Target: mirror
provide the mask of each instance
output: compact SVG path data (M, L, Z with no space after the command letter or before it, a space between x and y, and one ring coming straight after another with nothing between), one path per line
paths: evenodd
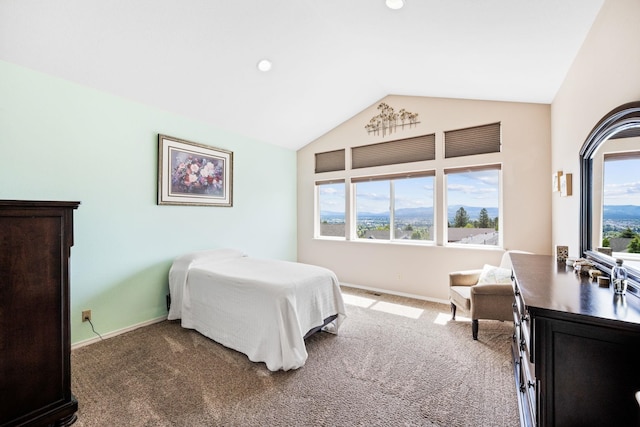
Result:
M612 257L596 250L602 245L602 214L605 198L602 179L605 158L613 159L622 157L621 153L632 153L640 155L640 100L622 105L604 116L593 129L580 150L580 254L591 259L605 269L610 269L615 263L615 252ZM640 262L625 262L632 280L640 284ZM640 286L635 286L629 291L638 294L640 290ZM640 177L631 179L638 182Z

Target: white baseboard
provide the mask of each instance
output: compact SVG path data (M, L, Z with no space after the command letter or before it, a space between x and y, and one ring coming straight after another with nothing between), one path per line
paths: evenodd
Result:
M102 339L107 339L128 332L132 331L136 329L166 320L167 320L167 316L165 315L160 317L149 320L133 325L114 331L105 334L101 334ZM101 341L100 337L96 336L85 340L80 341L71 345L71 350L72 350Z
M339 283L346 287L350 287L369 291L374 292L399 296L433 302L449 305L451 301L440 299L427 297L406 293L393 291L385 289L376 288L364 286L343 282Z
M375 292L399 296L444 304L448 305L450 303L448 300L444 300L406 293L377 288L358 285L349 283L341 282L341 285L354 288ZM166 320L167 316L166 315L127 327L104 334L102 334L102 339L108 339L136 329ZM97 336L72 344L71 348L72 350L101 341L100 337Z

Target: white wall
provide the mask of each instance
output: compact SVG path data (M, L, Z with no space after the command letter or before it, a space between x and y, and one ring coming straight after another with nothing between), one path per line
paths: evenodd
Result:
M314 183L316 179L339 176L336 172L315 175L314 170L314 153L433 133L436 133L437 154L442 152L442 131L450 130L498 122L502 123L502 153L437 161L439 166L459 166L464 164L501 162L503 174L503 211L500 219L505 249L517 249L540 253L550 253L551 230L550 110L548 105L398 96L388 96L298 151L298 261L326 266L334 271L342 282L430 299L443 300L448 299L448 273L453 270L479 268L485 263L498 265L503 250L461 248L364 241L337 241L314 239ZM364 127L378 112L377 106L384 101L397 111L402 108L419 114L420 126L384 137L367 134ZM395 167L370 168L372 173L386 173L400 170ZM433 168L433 162L411 164L412 169ZM436 185L443 185L442 176L436 175ZM439 225L442 230L444 216L441 212ZM437 234L441 242L442 231Z
M254 256L296 260L296 152L256 141L130 101L0 61L0 199L70 200L82 202L75 214L74 241L71 257L71 322L73 343L95 337L89 324L81 322L81 310L91 309L93 322L98 332L104 334L166 315L165 295L168 291L168 270L174 257L190 251L233 246ZM161 206L156 205L158 133L234 151L233 207Z
M554 245L568 245L570 256L578 256L579 246L579 156L579 151L588 135L597 122L612 109L627 102L640 100L640 0L607 0L601 10L552 105L551 111L552 125L552 170L561 170L574 173L574 196L565 198L554 197L552 206L553 230L552 240Z

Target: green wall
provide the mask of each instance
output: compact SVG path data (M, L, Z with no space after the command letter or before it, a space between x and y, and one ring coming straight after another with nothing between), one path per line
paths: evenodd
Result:
M172 261L176 256L195 250L229 247L245 250L250 256L296 260L296 152L257 141L150 107L0 61L0 199L81 201L81 205L75 213L74 242L71 257L71 323L73 344L95 337L89 324L81 322L81 310L92 309L92 322L99 333L105 334L166 315L165 296L168 291L167 275ZM234 151L233 207L157 206L157 137L158 133Z

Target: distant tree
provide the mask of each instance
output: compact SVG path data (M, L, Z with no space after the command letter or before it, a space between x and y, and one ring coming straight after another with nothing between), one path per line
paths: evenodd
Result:
M630 227L627 227L623 232L622 230L620 237L627 238L634 238L636 235Z
M459 228L461 228L466 227L469 222L469 217L464 207L460 207L457 211L454 220L454 227Z
M489 228L491 224L489 223L491 222L488 213L487 209L483 208L482 208L479 214L478 224L478 228Z
M495 217L493 221L493 228L497 231L499 231L499 217Z
M605 247L610 247L610 241L608 237L605 237L602 242L602 246Z
M640 253L640 236L636 235L635 235L628 245L627 249L629 253Z
M419 228L412 232L411 237L412 240L428 240L429 238L429 234L428 230Z

